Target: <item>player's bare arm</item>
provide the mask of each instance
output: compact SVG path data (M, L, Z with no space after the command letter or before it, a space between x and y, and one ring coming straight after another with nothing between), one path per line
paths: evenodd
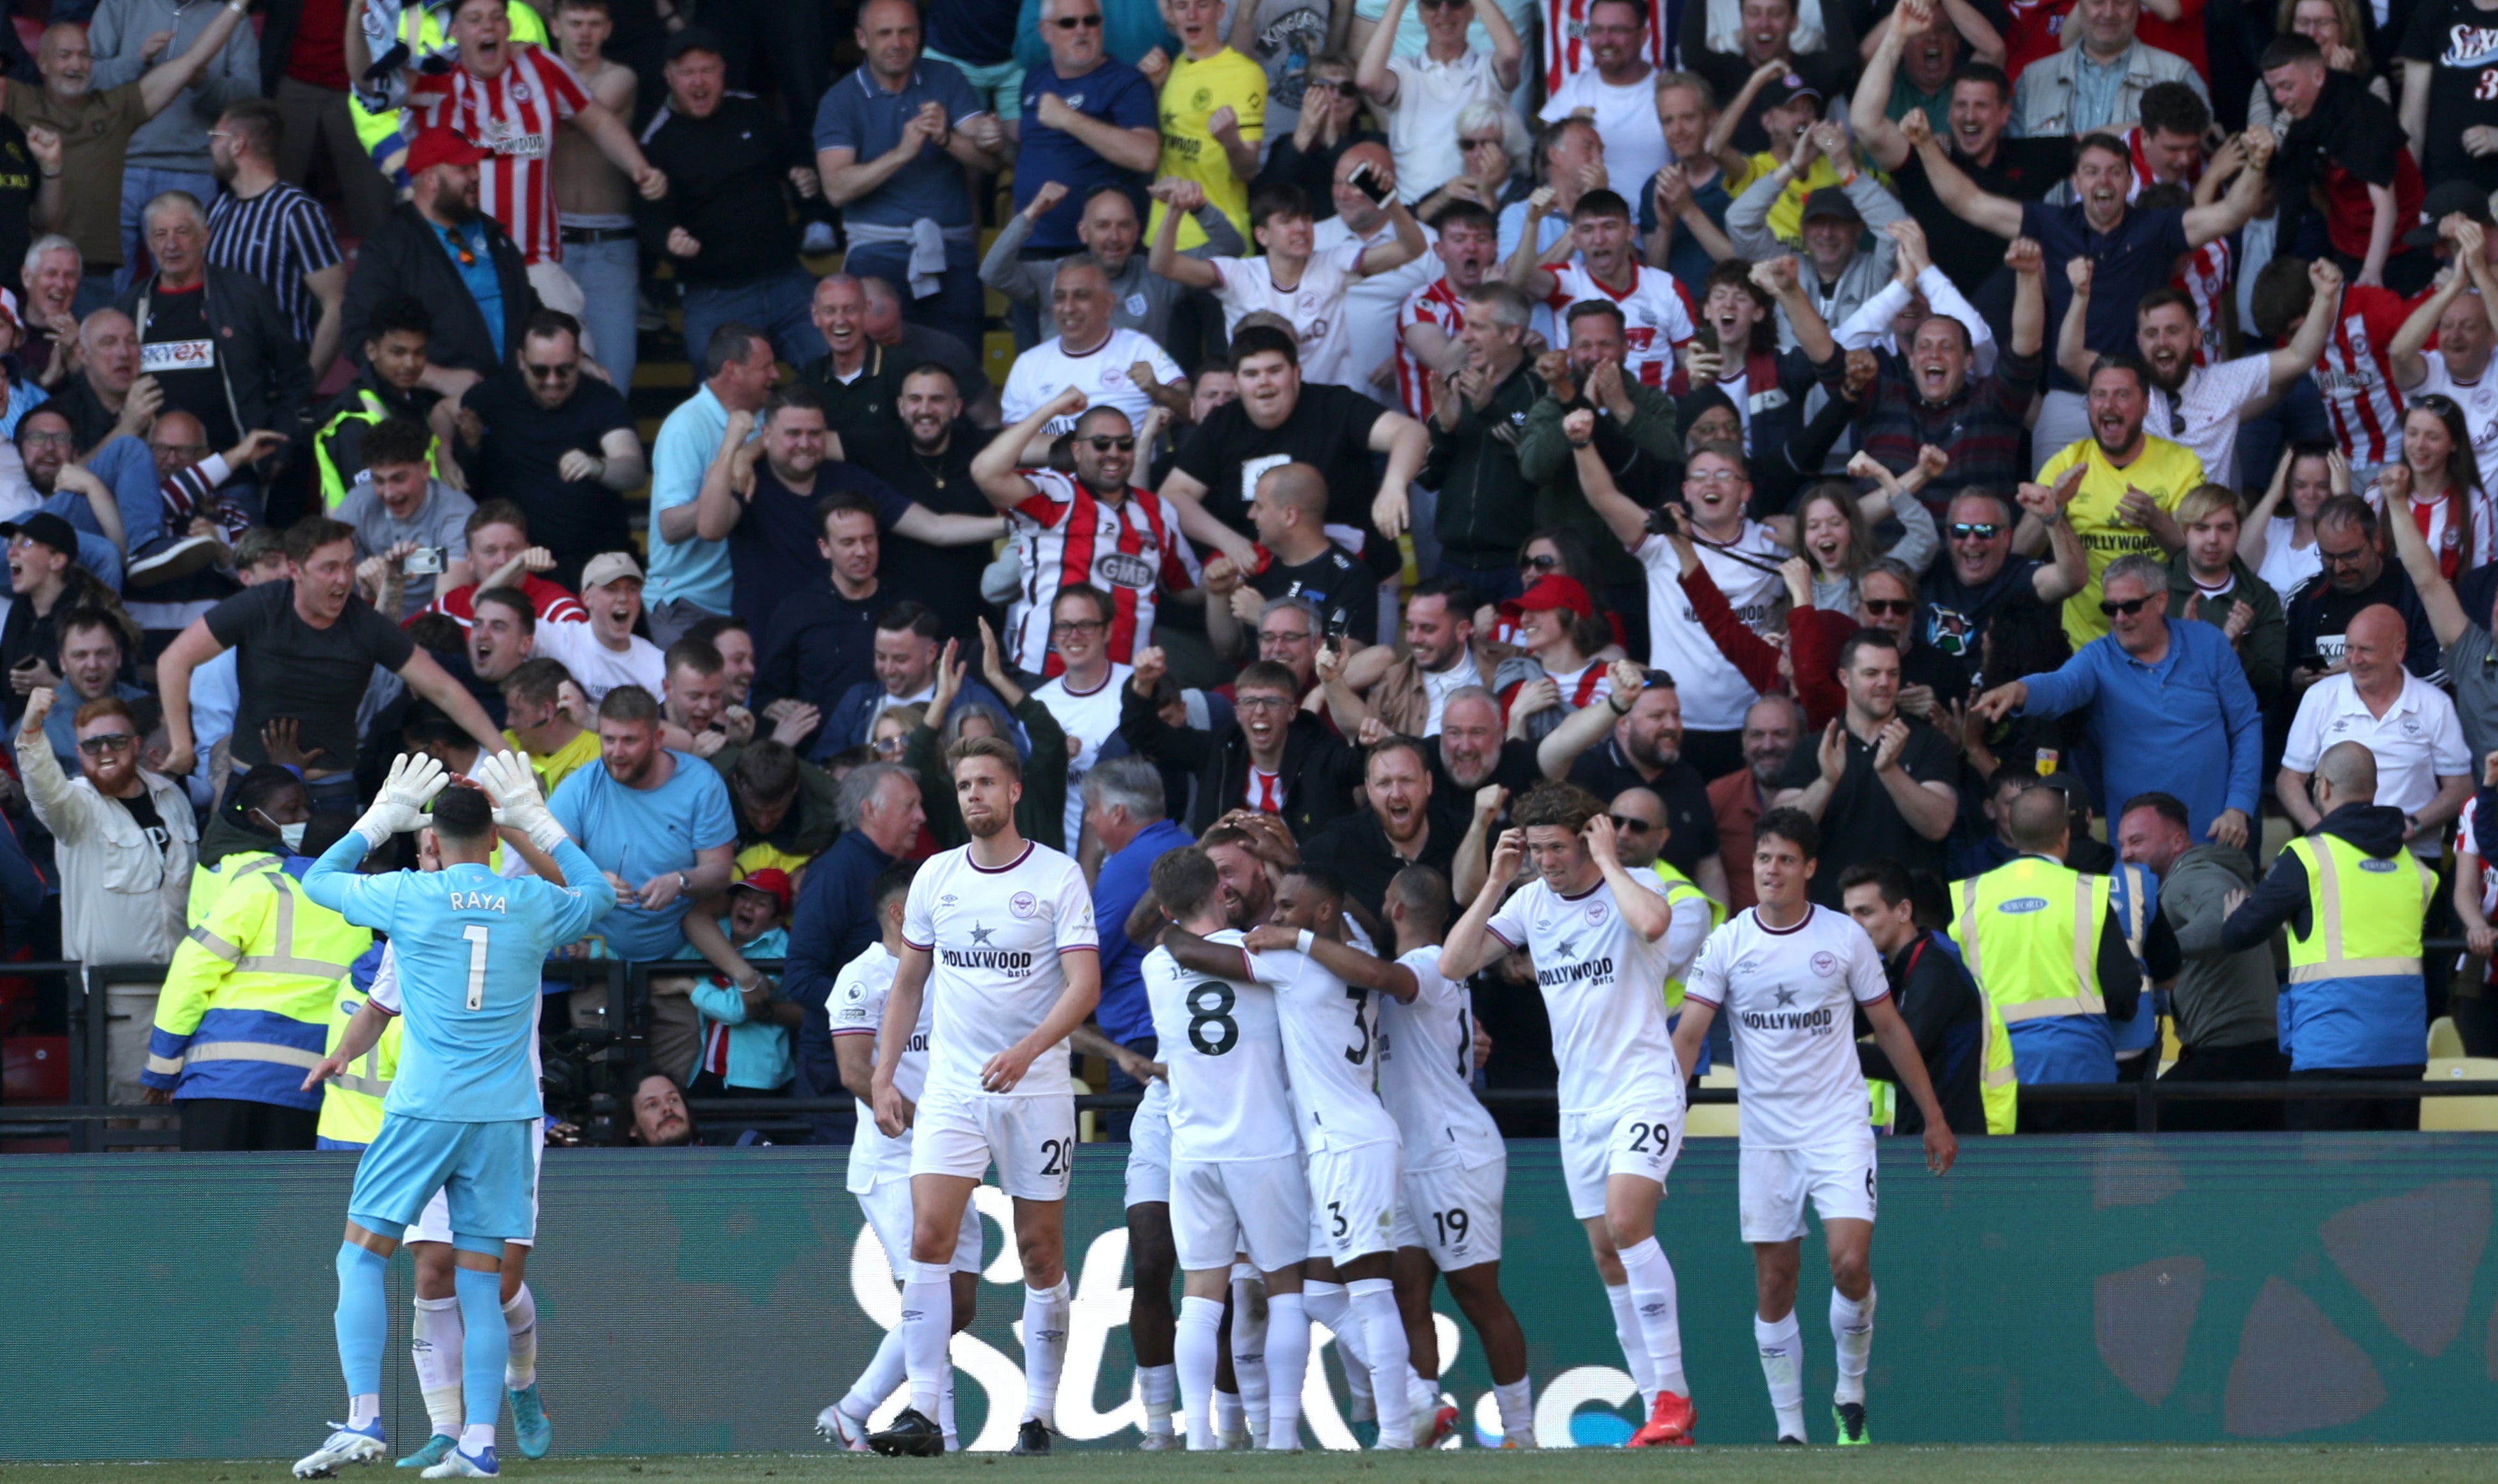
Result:
M905 942L878 1035L878 1056L873 1075L871 1105L880 1130L889 1137L898 1137L911 1123L911 1107L893 1086L894 1073L918 1022L921 1002L933 960L932 950Z

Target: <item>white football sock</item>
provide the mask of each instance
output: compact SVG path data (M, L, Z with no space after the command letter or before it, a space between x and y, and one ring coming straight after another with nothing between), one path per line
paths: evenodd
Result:
M905 1337L901 1328L886 1331L869 1364L839 1404L842 1410L853 1419L866 1419L906 1380Z
M1643 1340L1649 1354L1657 1391L1688 1397L1688 1386L1683 1373L1679 1322L1677 1283L1670 1263L1653 1236L1618 1253L1626 1273Z
M501 1307L506 1325L508 1346L505 1378L507 1390L523 1390L534 1384L536 1378L537 1316L532 1293L525 1281L510 1302Z
M1409 1396L1409 1407L1419 1426L1434 1414L1438 1405L1439 1392L1436 1378L1425 1376L1411 1365L1409 1341L1408 1388Z
M463 1424L463 1328L456 1298L431 1299L416 1298L411 1332L411 1357L433 1433L457 1438Z
M1300 1293L1269 1295L1265 1370L1270 1392L1265 1447L1276 1450L1295 1450L1299 1447L1298 1427L1310 1342L1309 1321Z
M1627 1368L1642 1397L1642 1417L1652 1411L1657 1389L1653 1361L1649 1352L1630 1286L1625 1284L1607 1286L1605 1292L1613 1315L1617 1343L1624 1357Z
M952 1324L951 1277L949 1264L913 1261L909 1264L909 1275L903 1286L899 1329L904 1337L906 1369L912 1394L911 1406L924 1416L935 1418L942 1394L948 1386L948 1344Z
M938 1404L938 1419L946 1453L959 1451L960 1445L956 1429L956 1391L952 1373L949 1365L945 1383Z
M1180 1410L1185 1414L1189 1449L1211 1452L1216 1446L1214 1381L1218 1359L1218 1338L1223 1304L1213 1299L1189 1296L1182 1298L1174 1335L1174 1367Z
M462 1451L473 1456L481 1456L495 1446L497 1426L494 1423L465 1424L461 1435L459 1446Z
M1258 1315L1252 1301L1259 1286L1257 1271L1246 1264L1236 1264L1231 1278L1232 1312L1230 1345L1245 1424L1254 1435L1265 1432L1270 1405L1266 1362L1267 1320Z
M1055 1432L1054 1409L1068 1343L1071 1290L1063 1275L1059 1281L1047 1289L1026 1288L1023 1311L1023 1334L1027 1393L1025 1418L1040 1420Z
M1137 1372L1138 1395L1145 1416L1145 1433L1150 1436L1170 1436L1173 1430L1171 1420L1177 1389L1176 1371L1172 1364L1155 1367L1138 1367Z
M1777 1417L1778 1437L1792 1437L1809 1441L1802 1405L1801 1370L1803 1355L1800 1327L1793 1311L1775 1323L1755 1317L1754 1328L1764 1375Z
M1237 1392L1223 1392L1218 1390L1213 1393L1212 1412L1214 1429L1219 1440L1233 1440L1245 1436L1244 1409Z
M366 1429L379 1421L379 1393L368 1393L351 1396L347 1426L358 1429Z
M1411 1449L1413 1439L1411 1406L1399 1405L1398 1399L1405 1396L1404 1379L1410 1373L1407 1342L1391 1279L1370 1278L1347 1284L1347 1291L1362 1334L1363 1358L1369 1369L1373 1394L1378 1405L1378 1433L1375 1446L1380 1449Z
M1369 1420L1377 1414L1357 1323L1353 1318L1347 1290L1341 1283L1311 1281L1304 1283L1302 1296L1308 1320L1328 1328L1333 1336L1349 1393L1348 1421Z
M1831 1296L1829 1319L1837 1352L1838 1378L1834 1398L1838 1404L1863 1404L1877 1292L1870 1287L1864 1301L1850 1301L1834 1288Z
M1496 1384L1493 1389L1505 1438L1524 1440L1531 1439L1533 1431L1532 1381L1530 1375L1512 1383Z

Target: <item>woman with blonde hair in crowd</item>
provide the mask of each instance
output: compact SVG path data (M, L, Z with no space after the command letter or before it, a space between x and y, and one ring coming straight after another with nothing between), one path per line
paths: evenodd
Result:
M2352 493L2350 466L2338 447L2329 440L2303 440L2284 449L2268 490L2247 516L2239 542L2239 555L2287 602L2296 589L2322 569L2315 530L2316 514L2330 496Z

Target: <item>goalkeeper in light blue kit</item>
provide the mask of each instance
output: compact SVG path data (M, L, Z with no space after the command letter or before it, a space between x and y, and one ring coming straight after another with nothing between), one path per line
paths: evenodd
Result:
M379 1132L360 1160L336 1268L340 1286L336 1325L351 1413L293 1472L309 1478L387 1453L379 1406L381 1361L387 1334L386 1261L437 1189L445 1192L455 1240L455 1286L467 1339L463 1359L464 1428L458 1447L423 1477L493 1477L506 1357L498 1277L504 1240L531 1235L532 1129L543 1110L529 1052L536 1030L542 963L553 947L579 939L616 901L605 877L548 813L528 758L506 751L483 762L477 788L451 788L441 764L421 754L400 757L374 805L304 876L304 894L353 923L388 933L399 967L405 1039ZM520 831L551 856L570 886L498 875L487 866L498 823ZM423 828L436 837L443 869L359 875L362 858L399 832Z

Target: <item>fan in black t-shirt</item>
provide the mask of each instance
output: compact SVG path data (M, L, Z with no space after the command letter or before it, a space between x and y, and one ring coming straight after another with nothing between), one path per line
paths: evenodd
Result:
M1378 585L1366 566L1324 531L1329 493L1318 470L1304 463L1289 462L1267 469L1258 479L1248 515L1258 533L1263 563L1245 579L1247 586L1259 599L1298 598L1313 604L1327 636L1347 635L1359 646L1377 641ZM1238 625L1258 620L1247 600L1236 600L1211 616L1208 635L1219 647L1236 653L1249 640Z

